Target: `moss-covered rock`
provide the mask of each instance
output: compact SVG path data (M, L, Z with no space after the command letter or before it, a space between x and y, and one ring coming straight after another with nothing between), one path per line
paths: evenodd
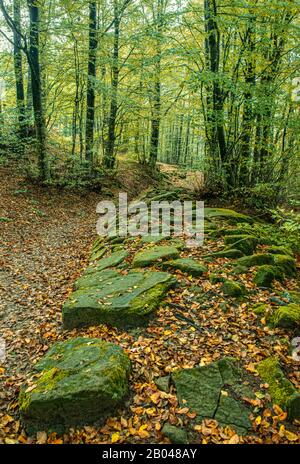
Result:
M289 291L288 293L282 294L282 297L288 297L288 302L290 302L295 303L300 305L300 292L294 291Z
M179 258L179 259L168 261L162 264L162 267L168 269L177 269L182 271L190 275L195 276L200 276L205 273L207 272L207 267L202 264L199 262L191 258Z
M162 433L169 439L171 443L176 444L186 444L188 443L188 439L187 432L182 428L174 426L168 423L165 423L162 429Z
M269 391L273 402L288 411L288 415L291 420L296 419L300 420L300 395L297 391L294 386L284 375L280 367L279 360L275 357L269 357L258 364L257 369L261 377L269 386Z
M272 246L267 249L268 253L275 254L284 255L293 256L293 252L289 248L282 246Z
M226 280L225 277L219 276L221 275L214 274L210 274L209 277L210 282L214 285L221 282L223 283Z
M231 271L230 273L233 275L236 275L245 274L250 270L247 267L239 265L236 265Z
M143 267L150 266L160 261L174 259L179 258L179 253L178 249L174 246L153 246L153 247L143 250L137 253L134 258L132 263L133 267Z
M101 288L105 285L105 282L110 280L111 279L120 275L120 273L114 269L105 269L105 270L84 275L78 279L77 280L74 285L75 290L86 288L94 287Z
M102 258L107 251L107 248L105 247L103 247L98 250L91 253L90 258L90 260L91 262L96 261Z
M287 277L294 277L298 274L297 273L296 263L294 258L288 255L281 255L275 254L274 257L274 262L276 267Z
M169 238L170 237L168 237L161 235L155 235L157 236L150 235L146 235L141 238L141 242L147 244L151 243L156 244L160 242Z
M211 256L217 258L225 258L234 259L239 258L243 256L243 252L237 249L231 248L229 249L224 249L220 251L214 253L209 256Z
M257 243L257 239L255 237L247 235L229 235L225 236L224 241L225 245L230 245L233 249L237 249L241 251L244 255L248 255L253 254L256 248Z
M118 251L113 253L107 257L103 258L100 260L92 264L85 270L84 275L90 274L95 272L99 272L103 270L108 268L117 266L123 262L129 255L128 251L124 250L122 251Z
M155 383L158 388L159 389L167 393L169 392L170 386L170 376L162 376L164 377L159 377L154 380Z
M34 366L35 372L40 375L34 379L33 384L22 387L19 398L19 406L22 420L31 431L43 430L51 428L56 429L61 429L65 427L91 423L103 419L113 412L121 403L128 393L128 378L131 370L129 358L119 346L98 339L76 338L67 341L55 344L41 360Z
M221 291L226 295L232 297L239 297L245 295L247 292L245 286L242 284L237 283L233 281L228 280L226 281L225 281L221 287Z
M240 223L244 222L248 223L252 223L255 221L251 217L234 211L229 209L219 208L205 208L205 218L211 219L212 218L216 219L217 218L227 220L228 222L235 223Z
M293 303L288 304L290 305L284 306L280 306L270 317L268 321L271 325L275 327L290 328L292 329L300 326L300 305Z
M240 433L244 433L251 428L251 423L249 419L250 409L246 407L243 401L243 396L253 397L253 393L244 384L243 372L237 368L233 360L225 357L224 359L206 366L180 370L172 374L172 379L175 385L179 402L181 406L188 407L193 411L197 413L197 421L201 422L205 418L212 418L217 419L220 425L229 425L237 429Z
M256 285L260 287L272 287L273 281L275 280L276 276L276 269L271 265L263 265L261 266L260 266L253 279Z
M274 256L270 254L264 253L257 253L259 254L254 254L250 256L245 256L237 260L237 265L249 268L255 266L270 265L274 264Z
M126 275L118 275L106 280L100 288L97 287L85 288L75 291L69 298L63 306L63 320L64 328L69 329L84 326L96 325L100 323L104 323L123 328L137 326L145 324L148 320L151 314L156 309L170 287L176 283L176 279L172 275L162 272L131 272Z
M252 309L255 314L259 316L265 315L268 310L268 305L266 304L256 304Z

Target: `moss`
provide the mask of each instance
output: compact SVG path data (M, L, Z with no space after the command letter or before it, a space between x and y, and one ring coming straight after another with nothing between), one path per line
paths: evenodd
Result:
M238 259L237 261L237 265L249 268L255 266L270 265L274 264L274 256L270 254L264 254L260 253L262 254L254 254L251 256L246 256Z
M273 246L269 248L268 249L268 253L275 254L284 255L293 256L293 252L289 248L282 246Z
M272 265L263 265L261 266L260 266L253 279L256 285L260 287L272 287L273 282L275 279L276 275L276 271Z
M257 304L252 308L253 312L257 315L265 315L268 310L268 305L266 304Z
M210 273L209 278L210 281L213 285L218 283L221 282L223 283L225 280L225 278L221 276L219 276L215 274L211 274Z
M276 267L283 273L288 277L294 277L297 275L297 271L295 259L293 257L286 255L274 255L274 262Z
M162 429L162 433L169 439L171 443L176 444L186 444L188 443L188 439L187 432L182 428L177 427L170 424L169 423L165 423Z
M92 264L85 270L84 275L90 274L95 272L99 272L103 270L108 268L117 266L122 263L129 255L128 251L124 250L113 253L107 257L103 258L100 260Z
M104 283L107 281L111 281L109 280L119 276L120 274L116 271L112 269L107 269L99 272L95 272L81 277L75 282L74 287L76 290L81 289L93 287L101 287L106 284Z
M207 272L207 267L195 260L190 258L180 258L182 259L171 260L173 261L168 261L162 264L163 269L164 268L168 268L181 270L181 271L193 276L200 276L205 273Z
M244 285L231 281L227 280L229 281L225 281L221 287L221 291L226 295L230 296L231 297L238 297L246 294L246 289Z
M239 258L243 256L243 254L240 250L232 248L228 249L225 249L218 252L216 252L210 255L210 256L218 258L227 258L232 259Z
M162 272L150 272L137 271L130 272L126 275L119 275L107 279L97 287L82 288L74 292L69 298L63 306L63 323L65 328L69 329L84 326L96 325L100 323L109 324L114 326L123 328L144 325L148 320L151 313L156 309L168 290L170 288L176 284L176 278L170 274Z
M288 409L292 396L297 393L295 388L291 382L285 377L280 367L279 360L275 357L269 357L264 360L257 365L257 370L261 377L269 386L269 391L273 402L278 405L284 408L284 409Z
M134 258L132 263L133 267L144 267L152 265L156 263L160 260L167 260L179 258L179 253L178 249L174 246L154 246L147 249L143 250L137 253Z
M35 371L42 373L35 381L35 387L29 389L25 386L20 389L19 404L22 420L27 428L33 431L49 429L51 426L55 429L91 423L103 418L112 413L123 400L128 392L128 379L131 368L130 361L128 357L121 348L116 345L99 340L80 337L56 344L48 352L35 367Z
M255 237L248 235L226 235L224 241L225 245L229 245L233 247L232 248L240 250L243 254L248 255L252 254L255 250L257 243L257 241Z
M290 328L292 329L300 326L300 306L294 303L290 303L290 304L286 306L282 306L277 309L269 319L270 324L275 327Z
M248 268L244 266L236 265L238 266L236 266L232 269L231 274L234 275L246 274L248 272Z
M248 223L252 223L254 222L253 218L229 209L219 208L205 208L205 218L209 218L207 219L213 218L217 219L218 218L226 220L233 223L240 223L244 222Z
M252 410L244 405L243 400L244 396L250 397L254 396L244 386L244 373L237 366L232 358L223 358L217 362L204 366L188 369L182 369L172 374L172 380L176 388L179 404L183 407L188 407L197 413L197 419L199 423L205 418L213 418L217 420L220 425L229 425L244 434L251 426L249 415Z

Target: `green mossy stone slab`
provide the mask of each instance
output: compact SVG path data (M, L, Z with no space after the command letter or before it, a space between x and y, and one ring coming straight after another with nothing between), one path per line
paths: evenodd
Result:
M102 248L97 251L92 252L90 256L90 260L91 262L96 261L102 258L107 251L107 248Z
M125 250L121 251L118 251L113 253L107 257L102 259L91 265L85 270L84 275L87 275L95 272L99 272L103 270L108 268L117 266L122 263L129 256L129 252Z
M113 278L120 276L120 273L113 269L105 269L107 270L97 272L89 273L91 274L84 275L78 279L77 280L74 285L74 289L76 290L93 287L102 288L105 286L105 282L108 281Z
M261 265L255 275L253 280L255 284L259 287L262 287L271 288L274 281L276 277L276 269L274 266L270 265Z
M297 273L296 262L294 258L288 255L281 255L275 254L274 257L274 262L276 267L287 277L296 277Z
M169 439L171 443L176 444L187 444L188 442L188 438L186 430L183 429L172 425L168 423L165 423L162 429L162 433Z
M207 272L207 267L202 264L191 258L179 258L179 259L168 261L162 264L162 267L168 269L177 269L188 274L192 276L200 276Z
M280 327L288 329L292 329L300 327L300 305L293 303L291 303L285 306L280 306L270 317L268 321L273 327Z
M201 422L205 418L210 418L218 420L219 424L224 426L228 425L236 429L239 433L244 434L252 427L249 417L251 409L244 404L243 397L247 396L251 398L255 398L255 395L248 386L244 386L244 374L236 365L232 358L223 358L222 360L202 367L198 367L191 369L183 369L172 374L172 379L175 385L179 402L181 406L186 407L197 413L197 422Z
M217 420L220 425L231 425L235 428L238 433L242 435L247 433L247 430L251 429L252 425L249 418L250 411L242 402L235 399L229 396L223 396L221 392L220 401L214 419Z
M19 407L22 420L25 425L31 432L50 429L61 430L68 426L82 425L105 419L108 415L113 413L116 407L120 405L128 393L128 379L131 369L130 361L127 355L119 346L98 339L80 338L82 337L55 344L41 360L34 367L35 373L40 373L39 377L33 379L33 384L29 389L27 385L21 388L19 399Z
M275 254L283 255L287 255L293 257L293 253L292 250L286 247L282 246L273 246L269 248L268 249L268 253Z
M232 297L239 297L245 295L247 292L245 286L241 284L231 281L225 281L221 287L221 291L226 295Z
M150 235L146 235L141 238L141 242L147 244L151 243L156 244L164 240L166 240L170 238L170 237L165 236L161 235L154 236Z
M232 248L240 250L244 255L248 255L253 254L256 248L257 243L257 239L254 237L247 235L229 235L225 236L224 241L225 245L230 245Z
M159 377L154 379L154 382L158 388L159 389L167 393L169 392L170 388L170 376L162 376L164 377Z
M167 260L179 258L179 253L178 249L174 246L154 246L147 249L141 251L136 254L134 258L132 263L133 267L143 267L150 266L163 260Z
M241 223L245 222L250 224L254 222L253 218L249 216L239 213L229 209L219 208L205 208L205 218L211 219L216 219L218 218L226 220L233 223Z
M274 256L270 254L264 253L257 253L259 254L254 254L251 256L245 256L237 260L237 265L240 266L249 268L255 266L267 265L271 265L274 264Z
M269 357L259 363L257 367L257 370L261 377L269 386L269 390L273 403L278 405L287 410L289 419L292 420L296 419L300 421L300 394L293 385L284 375L280 367L279 360L275 357Z
M225 249L218 252L216 252L210 255L211 257L220 258L225 258L234 259L239 258L243 256L243 252L237 249L231 248L229 249Z
M223 385L223 381L217 364L214 363L207 366L181 370L172 374L172 379L175 385L179 402L181 406L188 406L193 411L197 413L198 418L213 418L218 404L221 389Z
M75 291L69 298L63 306L62 312L64 328L69 329L78 327L95 325L103 323L122 328L135 327L147 323L150 315L157 308L167 292L176 283L176 279L172 275L162 272L131 272L126 275L120 275L106 280L102 288L97 288L93 287Z

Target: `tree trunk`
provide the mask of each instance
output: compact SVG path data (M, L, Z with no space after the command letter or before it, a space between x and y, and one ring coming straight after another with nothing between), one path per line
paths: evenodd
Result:
M39 50L40 22L39 15L40 17L40 9L34 0L28 0L29 15L30 21L30 36L28 57L31 73L32 95L36 134L38 149L38 160L39 176L42 180L46 180L49 174L48 170L46 152L46 132L43 109L42 97L41 73L40 69Z
M227 150L223 117L223 109L224 101L223 92L218 79L220 55L220 35L217 22L217 5L215 0L205 0L204 5L206 38L205 43L206 65L212 74L213 82L208 85L207 90L207 122L208 126L207 131L209 138L208 142L210 154L209 155L212 160L213 170L217 169L221 163L227 171L226 162Z
M246 89L244 93L244 106L241 126L240 147L241 158L240 161L239 184L242 185L248 185L250 182L250 169L251 147L254 122L253 101L253 94L255 83L255 52L254 21L252 18L246 34L247 48L247 55L245 73L245 79Z
M14 66L16 89L16 95L18 114L18 126L19 124L18 133L19 136L20 152L22 156L24 153L24 144L26 136L26 122L25 99L24 91L23 70L22 62L21 39L20 35L14 28L13 34L14 40ZM18 31L21 31L21 21L20 0L14 0L13 7L13 15L15 26Z
M118 1L116 0L114 2L114 46L113 55L112 78L112 84L111 101L109 118L108 123L108 137L105 151L104 164L106 167L112 169L115 163L115 150L116 132L115 134L116 126L116 121L118 109L118 95L119 73L119 49L120 27L120 20L118 8Z
M156 17L157 26L156 35L157 33L156 49L156 53L154 69L153 101L151 125L150 147L149 162L150 166L154 168L156 164L158 156L159 140L160 131L161 113L161 62L162 58L161 53L161 37L163 26L163 12L164 4L163 0L158 0L157 7L157 19Z
M94 152L93 154L94 144L94 132L95 110L95 90L96 68L96 59L98 43L97 36L97 1L89 1L89 41L88 64L87 89L86 102L87 100L86 109L86 117L85 140L85 153L86 159L93 164Z

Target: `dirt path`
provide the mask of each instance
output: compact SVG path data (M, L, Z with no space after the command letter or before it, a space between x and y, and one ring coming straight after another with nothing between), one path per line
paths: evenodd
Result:
M28 186L11 169L2 167L0 171L0 195L1 199L0 222L1 251L0 286L0 336L6 341L6 355L5 372L1 371L0 412L7 409L9 401L13 399L18 388L31 364L31 360L46 350L51 343L51 335L53 331L60 330L61 312L61 304L70 290L74 279L86 264L89 249L95 229L96 217L95 208L100 196L95 193L80 195L69 193L50 192L41 188Z

